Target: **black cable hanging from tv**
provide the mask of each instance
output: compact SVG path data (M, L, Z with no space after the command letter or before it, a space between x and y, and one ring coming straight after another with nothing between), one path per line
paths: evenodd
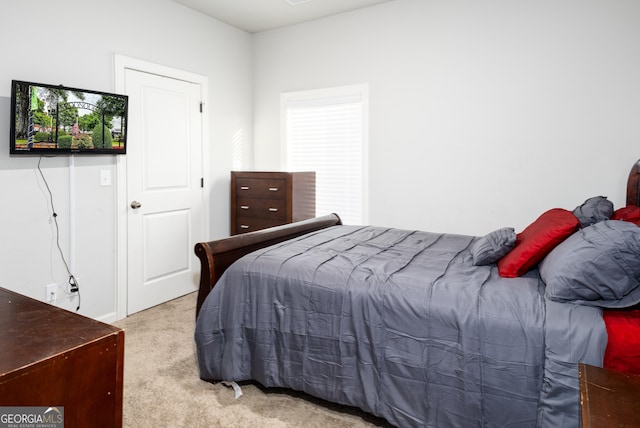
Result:
M60 244L60 238L59 227L57 219L57 213L55 209L53 197L51 190L40 166L43 156L42 154L39 158L37 165L37 169L44 183L49 196L49 200L52 212L52 217L54 222L56 233L56 245L68 275L69 292L76 293L78 297L78 304L76 308L76 312L79 311L81 304L81 299L79 283L71 271L67 262L63 251Z

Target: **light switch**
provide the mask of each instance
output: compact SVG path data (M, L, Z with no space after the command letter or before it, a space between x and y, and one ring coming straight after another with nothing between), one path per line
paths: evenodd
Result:
M101 170L100 173L100 186L103 187L107 186L111 186L111 171L109 170Z

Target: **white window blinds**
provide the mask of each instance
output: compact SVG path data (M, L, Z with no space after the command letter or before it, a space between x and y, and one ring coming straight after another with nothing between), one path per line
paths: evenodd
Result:
M323 215L334 212L338 214L345 224L366 224L366 133L368 103L367 90L365 85L347 87L316 91L309 91L283 94L282 101L283 129L287 170L293 171L316 171L316 215Z

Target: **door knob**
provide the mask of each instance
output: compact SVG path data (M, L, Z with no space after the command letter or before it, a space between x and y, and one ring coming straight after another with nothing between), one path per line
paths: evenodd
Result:
M141 203L135 200L131 202L130 206L134 209L139 209L141 207Z

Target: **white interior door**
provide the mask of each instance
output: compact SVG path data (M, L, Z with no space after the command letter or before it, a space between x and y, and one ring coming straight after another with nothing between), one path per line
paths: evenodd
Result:
M127 314L131 314L196 290L199 276L199 265L193 250L194 244L203 239L204 221L203 215L202 162L203 137L202 133L201 88L199 84L129 69L125 73L125 92L129 97L127 163L127 195L129 204L127 218Z

